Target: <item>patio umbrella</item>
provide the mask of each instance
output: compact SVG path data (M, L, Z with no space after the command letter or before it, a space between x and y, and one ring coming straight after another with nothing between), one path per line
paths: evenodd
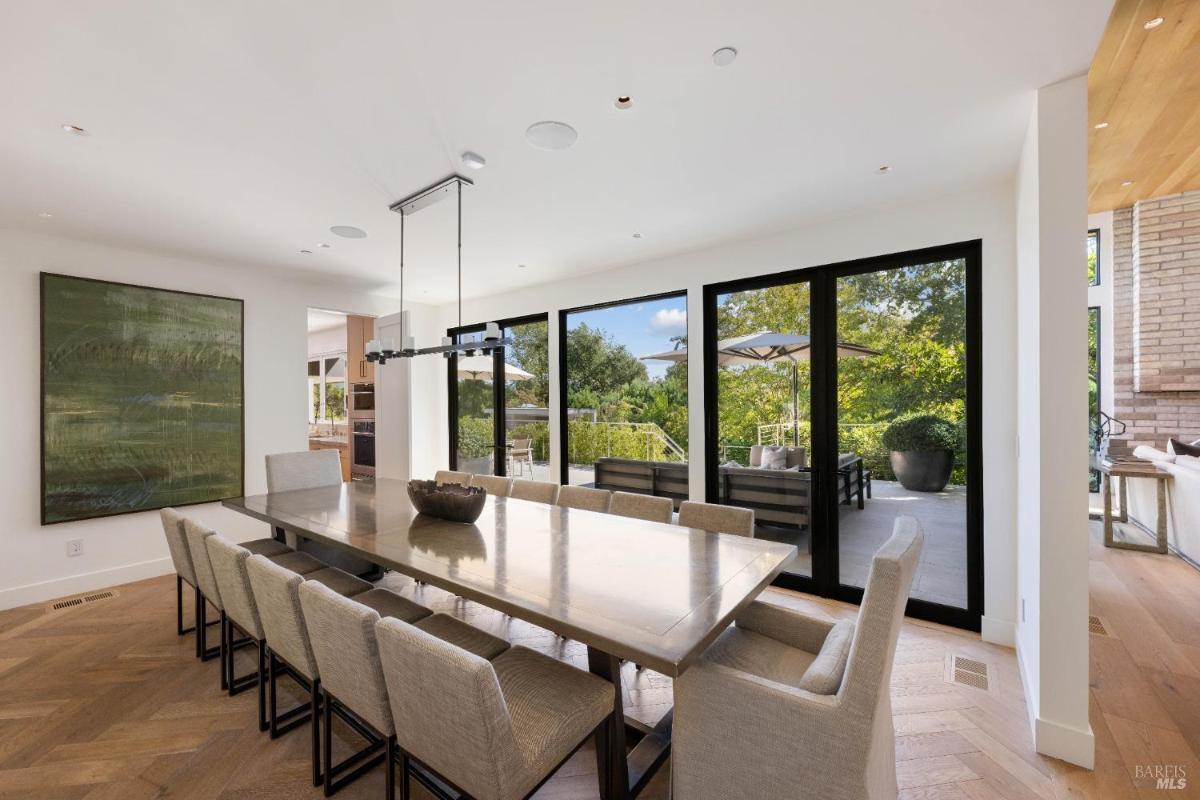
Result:
M476 356L459 356L457 360L457 373L458 377L471 380L488 379L493 378L493 372L494 362L491 356L474 355ZM532 379L533 375L511 364L504 363L504 379L522 381Z
M809 336L764 331L718 341L718 366L764 364L782 360L791 361L792 367L793 445L798 444L798 362L809 360L811 345ZM839 341L837 347L837 356L861 358L880 354L879 352L860 345ZM676 362L685 362L687 357L687 347L680 347L673 350L640 357L644 360L660 360Z

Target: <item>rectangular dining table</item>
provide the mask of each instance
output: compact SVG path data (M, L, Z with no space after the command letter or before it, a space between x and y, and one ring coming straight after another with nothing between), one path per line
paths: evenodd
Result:
M585 644L590 671L614 684L614 714L598 740L597 761L604 798L635 798L669 755L672 717L670 712L654 727L624 717L619 664L623 658L675 678L683 673L745 607L797 556L795 546L502 497L488 497L481 516L472 524L449 522L416 512L403 480L379 480L237 498L224 501L224 506L270 524L278 537L286 533L328 545Z

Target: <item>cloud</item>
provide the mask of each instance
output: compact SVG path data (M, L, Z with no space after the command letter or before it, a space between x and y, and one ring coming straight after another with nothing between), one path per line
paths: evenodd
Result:
M667 336L686 334L687 330L686 312L681 309L659 309L650 321L651 331L656 334Z

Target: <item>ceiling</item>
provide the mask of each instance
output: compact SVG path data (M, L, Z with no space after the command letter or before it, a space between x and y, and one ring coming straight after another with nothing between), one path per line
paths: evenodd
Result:
M340 328L345 328L347 324L346 314L340 312L309 308L307 312L307 332L311 333Z
M444 2L381 0L297 5L279 0L248 3L133 0L117 3L40 0L7 8L0 36L0 71L7 77L0 140L0 225L337 279L360 288L395 294L400 222L388 204L457 170L462 150L480 152L488 162L464 197L464 267L467 294L480 295L784 229L866 208L950 193L1013 173L1036 88L1085 71L1107 18L1107 0L1009 0L1003 3L964 3L959 0L866 0L854 3L761 0L752 12L727 0ZM408 297L428 303L454 297L454 203L441 203L407 219ZM523 138L527 125L546 118L567 121L580 132L574 148L556 153L534 149ZM350 241L329 234L330 225L358 225L370 237ZM735 64L718 69L710 54L726 44L740 50ZM87 137L64 133L63 123L85 127ZM632 96L632 109L614 107L618 95Z
M1117 0L1089 73L1089 191L1089 210L1095 212L1127 207L1141 200L1200 188L1200 3L1195 0ZM1146 22L1161 17L1163 22L1147 31ZM1104 123L1108 126L1098 129L1093 126Z

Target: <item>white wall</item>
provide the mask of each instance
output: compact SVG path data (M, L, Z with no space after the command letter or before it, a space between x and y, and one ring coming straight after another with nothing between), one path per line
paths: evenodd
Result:
M338 352L344 352L347 348L347 330L345 325L341 325L307 333L307 352L309 358Z
M1088 570L1087 493L1082 479L1087 463L1082 438L1086 423L1086 285L1082 244L1086 221L1087 150L1086 137L1087 96L1086 75L1039 89L1020 161L1016 193L1018 282L1018 484L1015 496L1018 508L1018 590L1021 609L1017 633L1017 647L1036 750L1091 768L1095 746L1088 718Z
M562 309L662 292L688 290L689 335L694 343L701 340L702 287L708 283L975 239L983 241L983 437L985 529L985 638L1011 646L1016 616L1014 511L1015 467L1015 273L1012 184L1001 182L972 193L879 209L862 215L823 221L788 232L585 275L569 280L528 287L515 292L464 301L463 318L465 324L549 311L551 386L557 386L557 311ZM414 375L412 392L424 402L434 398L428 418L437 425L428 450L414 453L414 475L429 475L448 464L445 368L439 364L423 376ZM689 349L689 441L703 442L702 347ZM414 329L419 342L434 341L456 322L454 306L443 306L440 316ZM690 471L692 497L703 499L703 449L693 444ZM558 392L551 388L552 470L557 469L559 438L556 433Z
M0 308L14 344L6 354L10 384L6 417L11 423L0 473L0 496L6 517L0 535L0 608L12 607L172 571L157 511L41 527L40 523L39 356L39 270L238 298L245 300L245 407L246 492L265 492L264 457L267 453L307 449L306 400L307 307L314 306L377 315L395 307L388 299L348 293L334 286L292 281L240 265L208 263L0 229ZM266 526L212 504L192 507L188 510L239 541L268 535ZM84 555L67 558L66 541L83 539Z

